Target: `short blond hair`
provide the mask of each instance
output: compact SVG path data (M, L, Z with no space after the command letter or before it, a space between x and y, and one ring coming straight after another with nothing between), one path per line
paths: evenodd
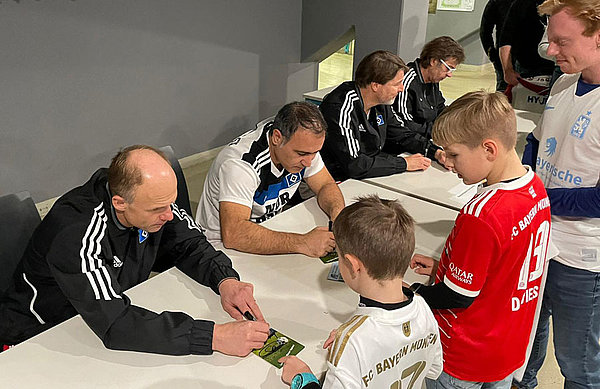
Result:
M464 144L471 148L477 147L485 139L496 139L507 149L513 149L516 144L516 117L513 109L505 95L498 92L490 93L482 90L467 93L456 100L444 110L434 123L432 136L435 143L445 147L455 143Z
M551 16L561 11L562 9L567 8L567 12L574 17L578 19L583 23L585 27L583 35L587 36L591 36L600 29L600 2L597 0L545 0L538 8L538 12L542 15L547 15Z

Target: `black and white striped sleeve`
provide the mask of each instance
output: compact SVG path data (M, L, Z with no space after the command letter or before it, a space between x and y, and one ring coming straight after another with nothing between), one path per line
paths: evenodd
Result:
M404 126L411 131L428 138L431 136L432 122L418 123L415 119L418 101L417 91L422 84L420 84L416 73L413 68L407 72L403 80L404 90L398 94L393 105L394 109L402 120Z
M326 153L336 160L346 177L359 179L394 174L406 171L406 163L404 159L385 153L374 154L369 155L361 147L359 124L354 113L355 103L358 99L356 92L350 91L346 95L342 104L324 101L320 108L327 123L327 135L322 154Z

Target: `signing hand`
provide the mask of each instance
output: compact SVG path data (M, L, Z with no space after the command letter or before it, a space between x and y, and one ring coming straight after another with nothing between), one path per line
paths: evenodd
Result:
M306 255L310 257L321 257L332 251L335 247L334 234L324 227L317 227L303 235L300 243L298 252Z
M410 267L414 270L416 274L425 275L431 276L435 274L437 270L438 261L437 261L430 257L419 254L415 254L412 258L410 263Z
M264 322L265 320L253 296L253 285L249 283L241 282L235 279L225 279L219 286L219 291L221 298L221 304L223 308L230 316L236 320L243 320L244 318L242 312L250 311L258 321Z
M291 381L297 374L304 373L312 373L309 367L300 359L295 356L287 356L279 359L278 362L283 364L282 379L283 382L289 385Z
M407 171L426 170L431 164L431 160L421 154L416 154L404 157L407 165Z
M228 355L239 356L247 356L253 349L257 349L262 347L267 339L269 334L269 326L266 322L250 321L236 321L223 324L215 324L213 332L212 349Z

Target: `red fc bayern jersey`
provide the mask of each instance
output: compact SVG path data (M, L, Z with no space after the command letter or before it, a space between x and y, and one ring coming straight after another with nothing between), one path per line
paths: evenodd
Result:
M540 287L545 266L550 229L550 203L542 182L529 168L525 175L513 181L499 183L482 188L474 198L463 207L445 244L436 276L436 283L443 282L451 289L462 295L475 298L469 308L455 309L437 309L433 310L439 325L444 355L444 371L457 378L470 381L491 382L503 379L524 363L537 303L541 299Z

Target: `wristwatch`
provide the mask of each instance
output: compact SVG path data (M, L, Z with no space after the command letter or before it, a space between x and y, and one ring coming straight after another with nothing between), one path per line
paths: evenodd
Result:
M293 389L300 389L307 385L308 384L313 382L319 384L319 382L314 374L310 373L300 373L296 375L295 375L291 382L290 388Z

